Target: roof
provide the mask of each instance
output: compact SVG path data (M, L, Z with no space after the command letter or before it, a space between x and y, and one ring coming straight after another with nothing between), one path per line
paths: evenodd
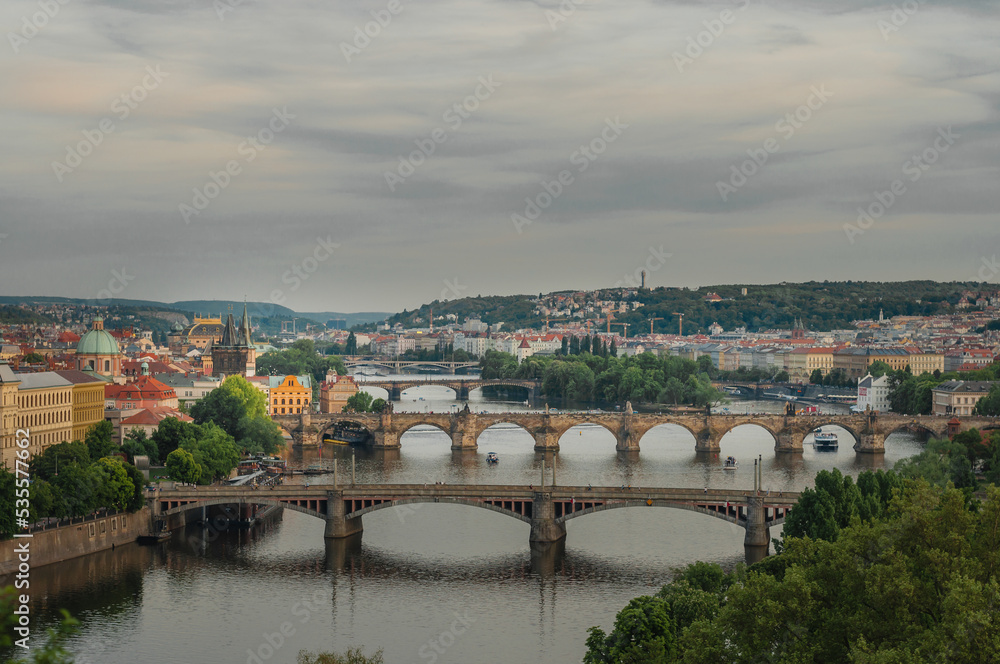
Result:
M312 385L312 375L302 375L300 376L293 376L301 386L307 389L311 389ZM268 384L269 388L274 388L279 386L290 376L268 376Z
M82 336L77 346L76 352L78 356L82 354L91 355L118 355L121 353L118 343L110 333L102 329L93 329Z
M175 409L166 407L156 407L143 409L127 418L123 419L121 423L123 428L128 425L158 425L164 418L173 417L182 421L193 422L193 418Z
M948 381L935 387L932 391L942 391L956 393L988 393L993 385L999 383L987 381Z
M99 383L103 385L104 381L90 374L74 369L68 370L58 370L54 372L71 383L76 384Z
M135 401L150 399L167 399L176 397L176 393L173 388L150 376L141 376L134 381L123 385L111 384L105 387L105 398Z
M36 389L42 389L56 387L63 387L73 385L70 381L54 372L37 372L33 373L27 373L15 374L20 381L19 390Z
M20 378L16 375L14 373L6 363L0 363L0 383L16 383L20 382Z

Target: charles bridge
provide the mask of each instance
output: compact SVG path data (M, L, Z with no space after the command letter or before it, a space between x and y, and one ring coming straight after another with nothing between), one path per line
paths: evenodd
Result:
M572 427L583 424L601 425L615 436L617 451L638 451L644 434L658 425L672 425L684 428L694 436L696 452L719 453L722 437L737 426L752 425L765 429L774 437L776 453L796 453L802 451L805 438L818 426L839 426L853 436L855 452L877 454L884 453L885 438L897 431L922 432L940 439L971 428L986 430L1000 428L1000 421L992 418L966 417L948 419L944 417L865 413L839 415L711 414L663 414L633 413L628 406L624 413L594 413L582 412L552 413L545 411L493 413L475 413L468 410L456 413L396 413L390 409L382 413L304 413L300 416L278 416L273 419L292 436L294 445L305 446L319 445L324 435L339 423L350 422L365 428L371 435L371 445L377 449L397 449L404 433L415 426L426 425L440 429L450 437L452 451L477 450L479 436L487 429L500 423L521 427L533 437L535 452L559 451L561 437Z

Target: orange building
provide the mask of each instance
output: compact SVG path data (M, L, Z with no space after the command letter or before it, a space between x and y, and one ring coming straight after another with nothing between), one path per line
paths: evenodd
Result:
M358 392L359 388L352 376L339 376L335 375L328 375L329 379L320 385L320 411L324 413L340 413L350 397Z
M271 416L279 415L300 414L304 409L308 412L312 401L312 389L311 376L294 376L290 375L283 378L277 377L271 377L271 384L269 388L269 408Z

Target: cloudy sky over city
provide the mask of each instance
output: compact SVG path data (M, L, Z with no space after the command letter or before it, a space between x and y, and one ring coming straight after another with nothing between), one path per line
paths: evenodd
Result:
M3 173L0 179L0 294L96 297L112 283L122 298L173 300L219 298L273 300L301 311L397 310L444 297L609 287L646 268L648 285L684 286L739 282L1000 278L1000 151L1000 6L984 1L867 3L853 0L693 2L657 1L377 0L353 3L289 0L11 0L0 5Z

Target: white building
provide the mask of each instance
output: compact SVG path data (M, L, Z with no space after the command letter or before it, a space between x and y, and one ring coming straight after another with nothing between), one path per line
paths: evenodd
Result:
M857 409L863 411L869 408L875 412L890 412L889 391L889 379L886 374L876 379L871 374L859 379L858 386Z

